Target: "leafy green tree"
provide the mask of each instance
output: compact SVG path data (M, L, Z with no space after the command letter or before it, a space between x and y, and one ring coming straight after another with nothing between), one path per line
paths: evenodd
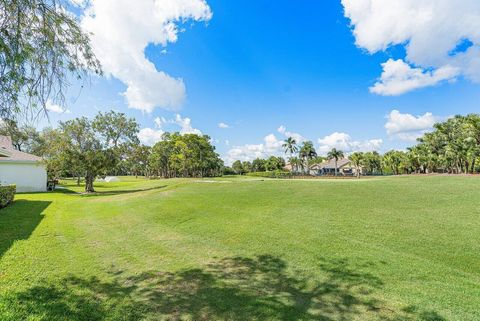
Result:
M338 150L335 148L334 148L327 154L327 158L331 160L332 158L335 162L335 176L337 176L338 168L338 164L337 164L339 159L344 158L344 154L343 151L339 150Z
M126 146L130 146L137 141L138 126L134 126L127 131L123 126L114 127L104 125L111 120L112 113L106 114L99 113L92 121L85 117L78 118L64 122L60 122L61 141L59 143L59 152L57 156L66 169L71 169L78 172L78 178L81 174L85 179L85 192L89 193L94 191L94 181L97 176L101 175L105 175L113 171L121 160L118 148L120 142ZM124 114L115 114L115 118L125 118ZM116 145L112 140L112 136L117 139Z
M263 159L257 158L253 160L252 165L252 171L255 172L261 172L266 171L266 161Z
M248 161L244 161L243 163L242 161L242 165L244 173L249 173L253 171L252 168L252 163Z
M151 155L149 157L149 165L152 171L156 173L160 176L168 178L173 177L195 177L216 176L222 174L224 166L223 162L215 151L215 147L211 143L210 137L206 135L189 134L181 135L178 133L166 133L162 136L162 140L153 146Z
M21 112L25 115L37 115L39 110L46 110L47 102L52 101L59 104L64 104L64 94L71 78L81 79L87 77L89 72L101 74L100 62L94 56L88 35L83 32L75 16L64 8L68 1L46 0L12 0L0 2L0 15L1 19L0 38L0 118L11 118Z
M411 153L415 152L415 160L418 162L422 172L426 172L445 171L451 173L473 173L476 169L477 161L480 155L480 116L476 114L471 114L466 116L458 115L440 123L434 124L434 131L423 135L419 140L419 144L411 149Z
M232 168L237 175L242 175L246 172L244 172L244 168L242 163L239 159L232 164Z
M64 140L62 136L62 132L58 129L46 128L39 133L37 138L32 146L32 153L43 158L43 159L46 164L48 178L52 179L61 177L68 171L75 174L76 177L79 177L79 173L73 168L67 164L65 159L61 157L61 152L64 147Z
M282 157L270 156L266 161L266 162L265 166L267 171L283 170L286 164L285 165L285 161Z
M161 177L168 178L172 177L172 171L170 168L170 157L173 153L174 143L170 133L164 133L162 136L162 140L158 142L153 146L151 155L149 157L149 165L156 174Z
M135 119L129 118L123 113L112 111L105 113L101 112L97 115L92 123L93 130L97 132L101 140L106 143L115 155L114 160L116 161L112 166L112 173L117 174L121 171L122 161L127 159L132 150L134 150L140 143L137 135L139 131L139 126Z
M151 147L143 145L136 145L128 149L126 158L124 162L126 165L126 171L128 174L132 174L138 177L138 175L149 176L149 159L151 152Z

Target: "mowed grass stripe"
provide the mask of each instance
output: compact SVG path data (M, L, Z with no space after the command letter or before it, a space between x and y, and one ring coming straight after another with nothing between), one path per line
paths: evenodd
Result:
M316 320L322 317L331 319L386 320L477 320L480 304L479 179L468 177L421 176L350 180L257 180L234 178L199 180L151 180L123 178L121 183L100 183L97 196L60 193L18 195L17 200L49 203L48 207L35 215L44 217L15 241L4 227L12 223L18 204L0 212L0 243L5 250L0 259L0 293L9 299L7 304L0 304L0 316L12 315L18 318L25 314L20 302L36 286L48 286L63 292L62 284L68 284L68 304L80 310L87 306L104 319L116 320L135 319L155 320L182 318L214 320L270 319ZM54 316L61 319L72 311L60 305L43 312L34 300L27 313L39 320ZM157 276L170 271L188 290L170 285L169 291ZM132 276L144 275L154 271L155 283L144 284L142 280L134 291L130 286ZM100 295L99 305L82 305L71 293L83 292L85 297ZM237 268L244 272L227 277L211 267L211 263L222 264L224 272ZM284 289L270 288L274 282L262 283L270 274L284 281ZM194 306L167 298L165 291L174 296L187 298ZM73 276L82 280L96 280L71 284L65 279ZM84 314L74 313L73 320L88 320ZM119 279L122 291L113 290L113 282ZM161 302L168 302L177 309L167 309ZM129 310L121 317L117 314L120 308ZM80 191L71 181L67 188ZM233 267L228 258L238 258ZM59 303L53 294L48 301ZM261 303L250 303L250 296ZM322 285L324 292L313 290ZM253 277L247 285L242 282ZM102 282L109 286L100 289ZM107 309L112 303L116 308Z

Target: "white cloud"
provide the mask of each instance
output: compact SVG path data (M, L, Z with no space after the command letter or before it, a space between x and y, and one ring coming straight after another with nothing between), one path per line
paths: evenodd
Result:
M107 76L112 76L122 81L127 87L124 95L130 108L138 109L150 113L157 107L161 107L171 110L177 110L182 104L185 98L185 86L182 78L175 78L157 69L153 63L146 58L144 51L148 44L152 44L165 46L169 43L176 42L180 31L177 24L190 20L199 21L208 21L212 15L211 11L205 0L157 0L145 1L115 0L91 0L86 7L82 21L82 25L86 31L92 33L91 39L95 54L99 59ZM85 3L81 0L73 0L77 3Z
M388 61L382 64L383 70L382 74L378 82L374 86L370 88L370 92L380 95L389 96L393 96L400 95L413 90L425 87L433 86L443 81L450 80L454 80L459 73L459 69L451 66L444 66L432 71L426 71L421 68L413 68L402 60L401 59L397 60L389 59Z
M193 128L191 123L191 119L186 117L184 118L183 119L181 115L177 114L174 121L173 121L176 125L180 126L180 134L196 134L201 135L202 133L199 129Z
M222 129L227 129L231 127L227 124L223 122L220 122L218 125L218 127Z
M138 137L141 143L147 145L152 146L156 143L162 139L162 136L164 132L163 130L157 130L150 128L142 128L138 134Z
M51 102L52 101L47 101L46 106L46 110L53 113L68 114L72 113L71 112L71 111Z
M430 131L435 123L441 120L441 118L432 114L433 113L428 112L423 115L414 116L414 115L406 113L407 114L403 114L396 110L392 110L387 117L387 121L385 126L388 136L408 141L413 141L422 136L426 132Z
M200 135L203 133L198 129L194 128L192 125L191 119L187 117L183 117L179 114L176 114L174 119L167 119L163 117L157 117L154 119L155 127L159 129L163 129L165 127L163 126L173 125L180 128L178 131L182 134L196 134Z
M165 124L169 122L163 117L156 117L154 120L154 122L157 128L160 128Z
M240 146L235 146L229 150L224 158L225 163L228 165L232 164L235 160L247 161L251 161L257 158L265 158L274 155L279 156L283 156L282 141L277 139L277 138L274 134L270 134L264 137L264 142L260 144L248 144Z
M345 10L345 16L350 19L357 46L366 50L370 53L374 53L385 50L392 46L399 45L404 47L406 52L404 59L396 62L392 60L384 64L384 71L378 83L370 90L374 93L384 95L397 95L414 89L433 85L462 76L475 82L480 82L480 2L476 0L368 0L341 0Z
M139 132L138 136L140 140L143 144L149 145L153 145L157 142L161 140L163 133L165 133L165 126L172 125L179 128L178 132L182 135L187 134L193 134L202 135L202 132L198 129L194 128L191 123L191 119L187 117L183 117L179 114L176 114L174 119L167 119L163 117L157 117L153 120L156 129L148 128L144 128ZM214 141L218 143L218 139Z
M351 136L345 133L339 132L335 132L330 135L325 136L324 138L318 139L319 146L318 153L325 155L333 148L339 149L346 153L358 151L370 151L379 150L383 143L382 139L374 139L362 141L358 141L352 140Z
M301 134L293 132L288 131L286 127L283 125L281 125L277 130L278 132L282 134L286 137L291 137L295 139L297 143L297 144L307 140L301 135Z

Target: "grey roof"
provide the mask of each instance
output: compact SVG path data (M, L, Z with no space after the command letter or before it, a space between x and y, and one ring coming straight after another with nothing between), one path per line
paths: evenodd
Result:
M315 167L315 169L335 169L335 160L333 159L326 161L319 164L314 165ZM349 164L350 162L350 160L346 158L342 158L344 159L339 159L337 162L337 168L341 168Z
M16 150L13 146L11 138L7 136L0 136L0 162L37 162L42 160L42 158L37 156Z

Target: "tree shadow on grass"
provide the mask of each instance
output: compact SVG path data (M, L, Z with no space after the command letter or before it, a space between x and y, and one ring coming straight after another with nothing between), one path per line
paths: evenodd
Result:
M16 200L9 206L0 210L0 259L7 250L12 246L15 241L28 239L32 233L42 220L44 216L42 213L52 202L44 201Z
M342 321L351 320L406 320L445 321L442 317L433 312L428 315L437 315L438 319L424 318L421 313L413 309L397 311L374 297L374 292L384 285L379 278L367 272L362 272L362 267L352 266L347 260L323 261L319 265L322 276L318 278L289 270L285 261L271 255L265 255L252 258L236 257L217 260L203 269L192 269L171 273L151 271L128 277L121 272L111 274L109 281L102 281L94 277L85 279L72 276L53 284L38 285L23 292L7 294L0 298L0 319L7 321L31 318L37 320L69 320L73 321L122 320L302 320Z
M116 190L98 191L91 193L81 193L82 198L83 197L89 197L108 196L112 196L126 194L136 193L140 192L144 192L162 189L167 187L167 185L163 185L161 186L157 186L149 188L139 189Z

